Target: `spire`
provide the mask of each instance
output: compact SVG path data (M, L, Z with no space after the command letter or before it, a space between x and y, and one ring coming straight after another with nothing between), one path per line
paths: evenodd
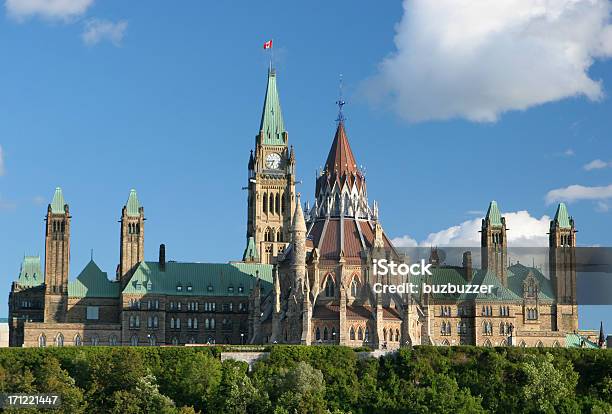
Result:
M346 133L343 120L340 120L336 131L335 136L326 161L325 169L330 173L338 172L340 176L344 173L355 173L358 171L355 159L350 146Z
M603 321L601 321L600 324L600 329L598 341L598 345L601 349L605 343L605 337L603 329Z
M277 88L276 83L276 75L274 69L270 69L268 73L268 80L266 93L263 110L260 127L260 131L262 131L261 141L263 145L285 145L285 140L283 135L286 131L284 125Z
M66 204L63 195L62 189L60 187L56 187L54 195L52 201L50 205L51 211L54 214L64 214L65 212L65 206Z
M296 198L296 203L294 216L292 226L292 230L295 234L295 232L301 232L305 233L307 229L306 228L303 210L302 210L299 193Z
M140 214L140 208L141 206L137 196L136 190L135 189L131 189L126 205L127 209L127 215L131 217L138 217Z
M494 200L490 202L487 213L485 219L485 220L489 220L490 224L494 226L502 226L501 218L501 214L498 207L497 202Z
M559 227L563 229L567 229L571 228L571 219L570 219L566 205L564 203L560 203L558 206L554 219L554 223L558 223Z
M259 260L259 257L258 252L254 238L255 237L249 237L247 241L247 246L244 252L243 257L243 261L248 262L255 262Z

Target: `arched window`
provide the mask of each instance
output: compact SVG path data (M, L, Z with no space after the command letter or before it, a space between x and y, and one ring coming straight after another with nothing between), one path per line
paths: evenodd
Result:
M395 339L397 343L398 342L400 341L400 333L398 329L396 329L396 335Z
M215 327L215 320L213 317L211 320L211 329L214 329Z
M283 240L281 229L280 228L277 232L276 236L276 240L279 242L282 242Z
M321 338L321 334L320 329L318 326L316 329L316 340L320 340Z
M506 328L504 323L502 323L504 322L500 323L500 332L498 332L502 335L505 335L506 333Z
M95 346L99 345L99 339L98 335L93 335L91 339L91 345L94 346Z
M365 329L364 340L365 342L369 342L369 329L367 326Z
M526 347L526 343L522 340L519 345L520 347L524 348Z
M336 327L332 327L331 334L331 339L334 340L336 339L336 335L337 335L335 328Z
M559 342L555 341L553 345L553 347L557 348L561 346L560 345Z
M271 230L269 227L265 229L264 236L264 241L268 242L272 241L273 236L271 234Z
M387 331L385 327L383 330L383 340L386 341L387 341Z
M266 193L264 193L263 198L263 212L266 213L268 212L268 194Z
M131 346L138 346L138 337L137 335L133 335L131 338L131 342L130 340Z
M504 338L500 343L500 346L507 346L507 342Z
M324 329L323 336L323 340L328 340L329 335L328 334L328 330L326 326Z
M196 329L198 328L198 319L196 318L194 318L193 323L193 328Z
M55 346L60 347L62 347L64 344L64 337L62 333L58 333L55 338Z
M287 196L284 192L281 197L281 212L284 213L285 213L286 209L286 202Z
M152 346L156 346L156 336L152 334L152 335L149 336L149 345Z
M117 344L117 337L115 335L111 335L109 339L109 345L112 346L116 346Z
M170 328L173 329L175 328L175 318L173 317L171 317L170 322Z
M74 342L75 346L81 346L82 344L82 339L80 335L81 334L76 334L74 338Z
M351 327L350 330L349 334L350 336L350 340L355 340L355 331L354 327Z
M450 344L448 340L446 339L440 344L443 346L450 346Z
M326 280L325 291L325 296L330 297L334 297L335 295L335 290L334 281L332 276L333 275L329 274Z
M539 340L536 346L539 348L542 348L544 346L542 342L540 341Z
M357 335L358 340L363 340L363 332L361 327L359 327L358 330L358 337Z
M277 192L275 199L275 210L278 215L280 212L280 206L281 208L280 201L280 196Z
M491 341L488 339L484 342L484 346L487 347L492 347Z
M46 347L46 337L45 335L41 333L39 336L38 341L38 346L41 347Z
M176 329L180 329L180 318L177 318L175 322L176 326Z
M176 346L177 344L178 346L178 339L177 337L173 337L171 341L172 345Z
M358 284L357 279L358 278L354 277L351 283L351 293L353 297L357 297L358 295Z
M192 321L192 318L188 318L187 326L190 330L193 326Z
M271 193L269 197L269 210L270 214L275 214L274 205L274 194Z
M158 322L159 324L158 316L154 316L153 319L153 326L154 328L158 328Z

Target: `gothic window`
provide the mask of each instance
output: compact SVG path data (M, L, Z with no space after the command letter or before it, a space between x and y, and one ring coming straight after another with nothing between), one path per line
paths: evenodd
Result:
M211 320L211 329L214 329L215 327L215 320L213 317Z
M147 320L147 326L148 328L152 328L153 326L153 319L150 315Z
M176 346L177 344L178 346L178 339L177 337L173 337L171 341L172 345Z
M74 340L75 347L76 346L81 346L82 344L82 339L80 335L78 334L76 334Z
M264 213L268 213L268 197L267 193L264 193L263 200L263 211Z
M355 276L352 281L351 284L351 293L353 297L357 297L358 295L358 284L356 276Z
M46 347L46 336L44 334L40 334L39 338L38 339L38 346L41 347Z
M519 345L520 347L524 348L526 347L526 343L522 340Z
M55 346L59 347L63 347L64 343L64 337L62 333L58 333L55 338Z
M198 328L198 319L196 318L194 318L193 323L193 328L196 329Z
M450 344L448 340L446 339L443 341L442 341L441 345L444 346L450 346Z
M271 193L269 197L269 210L270 214L275 214L274 203L274 194Z
M180 319L181 318L177 318L175 322L175 325L176 329L180 329L180 324L181 326Z
M541 348L543 347L543 343L540 341L539 340L536 346L536 347Z
M109 339L109 345L112 346L116 346L117 344L117 337L115 335L111 335Z
M268 242L272 241L271 230L270 228L266 228L265 232L264 233L264 241Z
M315 336L317 341L321 339L321 334L320 329L318 326L316 329L316 332Z
M280 196L277 192L275 199L275 210L278 215L280 212L281 203L280 202Z
M326 278L325 292L325 296L330 297L334 297L335 295L335 288L333 279L332 275L328 275L327 280Z
M93 335L91 339L91 344L92 346L96 346L99 345L99 337L97 335Z
M357 335L358 340L363 340L363 332L361 327L359 327L358 330L358 337Z
M281 200L281 212L284 214L286 210L286 200L288 196L288 194L282 193Z
M283 240L281 229L280 228L277 232L276 236L276 240L279 242L282 242Z
M138 337L137 335L133 335L130 340L131 346L138 346Z
M396 329L396 334L395 341L398 342L400 341L400 333L398 329Z
M484 346L487 347L492 347L491 341L488 339L484 342Z
M383 330L383 340L386 341L387 341L387 331L385 327Z
M349 332L350 338L350 340L355 340L355 331L354 327L351 327L350 330L350 334Z
M506 333L506 326L502 321L500 324L500 335L505 335Z
M187 328L188 327L190 329L194 328L193 327L192 318L188 318Z
M336 336L336 332L335 327L332 327L331 334L331 339L334 340L335 340Z
M323 336L323 340L328 340L329 337L328 332L328 330L326 326L324 329Z
M367 327L366 326L364 336L364 340L365 342L369 342L369 328Z

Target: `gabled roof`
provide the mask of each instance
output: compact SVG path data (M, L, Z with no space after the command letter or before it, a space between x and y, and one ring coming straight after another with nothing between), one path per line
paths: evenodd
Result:
M260 126L260 130L263 134L261 141L263 145L285 145L286 143L283 137L283 133L286 132L283 119L276 83L276 76L275 72L272 68L268 73L268 80Z
M255 261L259 259L259 257L257 247L255 242L254 237L249 237L247 241L247 246L244 252L243 257L243 261Z
M578 334L571 333L566 335L566 347L579 348L583 347L590 349L596 349L600 348L597 345L586 338Z
M128 200L126 204L127 215L131 217L138 217L140 214L140 208L141 206L137 196L136 190L132 189L130 192Z
M229 296L244 297L249 295L256 283L258 274L261 282L262 294L272 290L272 265L253 263L191 263L167 262L164 271L161 270L158 262L141 262L123 290L123 294L158 294L192 296Z
M33 287L38 286L44 283L44 276L41 270L41 261L40 256L25 256L21 265L20 272L17 283L23 287Z
M112 281L108 280L106 272L102 271L92 259L81 272L76 279L68 284L68 295L71 297L85 297L108 298L115 298L119 297L120 291L120 286L119 282Z
M523 281L531 274L538 283L539 287L538 294L538 299L546 301L552 301L555 295L551 281L542 274L537 268L525 266L519 263L517 263L508 267L508 287L517 295L522 298L523 294Z
M500 280L493 272L486 270L477 270L475 273L472 283L482 285L492 285L491 294L478 293L475 298L479 300L486 300L509 301L522 300L522 297L508 288L502 285Z
M558 223L559 227L563 229L570 229L571 227L570 219L567 208L565 204L566 203L560 203L558 206L556 213L554 217L554 221Z
M491 201L486 215L485 220L489 220L490 224L494 226L502 226L501 215L501 214L496 201L494 200L492 201Z
M65 204L66 204L64 199L62 190L60 187L56 187L54 195L52 201L50 205L51 207L51 212L54 214L61 214L65 213Z

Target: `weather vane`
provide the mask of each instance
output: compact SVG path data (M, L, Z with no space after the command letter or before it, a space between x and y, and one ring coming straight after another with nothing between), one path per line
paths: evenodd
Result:
M343 107L346 103L343 98L343 78L342 74L340 74L339 83L339 98L336 102L337 106L338 104L339 110L338 117L336 121L341 122L345 120L345 118L343 114Z

